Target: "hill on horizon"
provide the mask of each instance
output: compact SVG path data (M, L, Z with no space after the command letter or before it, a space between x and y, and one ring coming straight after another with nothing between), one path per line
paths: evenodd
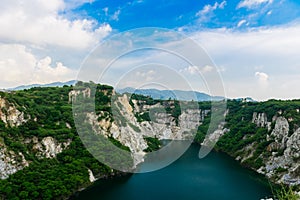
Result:
M148 89L137 89L129 87L121 89L116 89L117 92L122 94L125 93L133 93L151 97L154 99L159 99L164 100L173 99L185 101L219 101L225 99L225 97L219 96L212 96L202 92L194 91L174 90L168 90Z
M70 86L76 84L77 81L75 80L69 80L71 81L63 82L56 82L45 84L35 84L25 85L21 85L16 87L10 88L5 89L5 90L12 91L16 91L20 90L29 89L35 87L63 87L65 85Z

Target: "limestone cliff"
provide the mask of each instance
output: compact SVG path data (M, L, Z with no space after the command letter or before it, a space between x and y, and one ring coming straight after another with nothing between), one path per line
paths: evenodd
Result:
M300 127L291 133L292 129L289 124L289 120L282 116L276 116L272 117L272 121L268 121L266 113L260 113L254 112L252 122L258 127L267 128L269 133L262 137L261 142L268 144L265 150L260 153L257 157L258 157L255 162L258 162L258 158L262 162L262 166L256 171L265 175L272 180L277 183L282 183L290 185L300 185ZM256 149L259 144L258 141L254 141L248 144L240 150L238 151L238 155L236 159L241 161L243 163L248 160L252 158L256 152ZM273 122L274 126L275 127L271 128L271 123ZM249 138L245 137L242 139L245 140ZM277 112L280 114L282 111Z
M57 154L61 153L61 152L69 146L71 142L71 140L67 140L67 141L62 143L58 143L54 138L50 137L46 137L44 138L39 142L37 138L35 136L31 141L33 144L33 148L31 148L35 151L37 151L36 155L40 158L55 158Z
M0 142L0 179L4 179L8 178L8 176L15 173L20 170L21 170L25 167L29 166L30 162L26 160L23 154L23 153L10 150L9 149L5 144ZM28 138L24 140L24 144L31 144L32 148L31 151L36 152L36 156L41 159L44 158L55 158L58 153L60 153L70 145L71 141L71 140L65 141L67 142L61 143L57 142L54 138L50 137L46 137L41 140L43 141L39 141L38 138L34 137L32 138Z
M29 164L25 159L24 155L20 152L17 152L19 153L7 149L7 147L3 144L0 143L0 179L4 179L8 178L9 175L13 174L22 169L25 167L27 167Z
M272 153L265 161L265 166L263 166L257 171L266 175L271 178L275 179L279 183L283 183L293 185L300 185L300 153L299 155L300 149L300 129L297 129L293 134L289 136L289 125L288 120L283 117L277 118L275 126L271 134L267 136L270 141L272 137L274 141L268 146L268 150Z
M152 105L147 105L144 101L132 99L132 102L126 94L122 95L117 97L112 106L113 115L111 118L108 112L101 111L99 115L92 113L87 113L87 121L93 125L97 125L101 129L93 129L98 131L98 133L108 137L112 137L120 142L129 148L135 161L135 165L143 161L144 152L148 147L145 137L149 137L156 138L160 140L192 140L194 137L197 129L205 115L207 115L209 111L202 111L198 109L184 109L180 115L176 118L165 111L165 108L160 102ZM145 114L145 113L150 116L151 120L138 121L137 116Z
M24 113L18 110L15 105L9 102L5 99L0 96L0 118L6 125L10 125L11 127L18 126L26 122L30 117L31 116L27 116L26 115L27 119L25 119Z

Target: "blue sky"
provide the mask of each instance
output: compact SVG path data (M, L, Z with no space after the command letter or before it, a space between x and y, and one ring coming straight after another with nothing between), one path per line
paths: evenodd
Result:
M296 0L178 0L167 1L163 0L100 1L94 0L29 0L25 2L20 0L3 0L0 6L0 73L5 75L0 81L0 88L12 87L23 84L42 83L75 79L82 63L92 50L100 43L107 40L116 34L136 28L149 27L156 27L169 29L183 34L197 42L201 47L205 49L217 68L222 78L226 95L231 98L250 96L256 99L263 100L271 98L285 99L300 98L300 94L297 87L300 83L300 30L300 2ZM174 58L166 56L158 56L151 52L145 52L144 56L148 58L147 62L154 62L173 65L176 70L188 79L195 90L209 92L195 72L210 73L210 66L189 66L179 62L174 63ZM119 67L119 73L128 71L127 65L131 63L142 64L145 60L141 61L141 55L135 55L134 60L127 58ZM153 71L137 73L148 81L147 73L153 77ZM170 89L189 89L175 83L170 85ZM216 92L215 96L223 92ZM132 86L138 87L138 83ZM167 43L171 41L163 41Z
M214 1L208 0L204 1L194 0L185 1L177 0L170 1L154 0L138 0L136 1L124 1L120 3L120 1L96 1L92 3L87 3L73 10L74 13L80 14L85 17L90 17L102 22L108 23L118 31L123 31L134 28L138 28L147 26L160 27L175 29L182 27L192 28L198 30L209 28L237 28L238 23L245 19L247 21L239 29L250 27L271 26L284 24L295 20L299 17L300 11L300 5L299 1L269 1L265 0L251 1L244 1L247 3L242 4L243 1L237 0L225 1ZM254 2L252 4L246 2Z

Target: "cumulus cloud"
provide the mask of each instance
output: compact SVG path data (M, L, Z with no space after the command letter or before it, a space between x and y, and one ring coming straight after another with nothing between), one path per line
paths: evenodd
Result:
M80 1L66 3L62 0L53 0L49 1L45 0L29 0L25 3L20 0L13 1L5 0L1 2L0 9L1 9L0 18L0 28L1 26L0 39L3 41L10 42L27 43L44 46L45 45L59 46L71 48L76 48L80 49L90 47L109 34L112 30L109 24L98 24L97 21L89 19L79 19L71 20L59 14L72 5L78 5Z
M269 80L269 75L263 72L256 72L255 75L258 79L259 81L266 82Z
M0 72L2 75L0 82L0 87L3 88L11 87L23 84L42 83L46 83L58 81L67 81L75 78L77 72L65 66L61 62L53 63L51 57L46 57L42 59L37 59L24 45L10 44L11 45L5 44L0 46Z
M240 8L246 8L250 9L254 8L263 4L272 4L273 2L273 0L244 0L240 2L239 3L237 6L238 10Z

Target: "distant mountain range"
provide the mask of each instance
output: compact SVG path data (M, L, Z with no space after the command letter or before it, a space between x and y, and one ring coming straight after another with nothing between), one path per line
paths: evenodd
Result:
M142 95L146 96L150 96L155 99L159 99L164 100L173 99L185 101L192 101L190 100L199 101L219 101L225 99L225 97L217 96L211 96L207 94L201 92L193 91L172 90L168 90L148 89L136 89L129 87L122 89L117 89L117 92L122 94L125 93L133 93Z
M14 88L9 88L5 90L14 91L28 89L35 87L63 87L64 85L68 85L68 86L73 85L78 81L74 80L70 80L72 81L64 82L55 82L47 84L38 84L24 85L18 86Z
M117 92L121 94L126 93L133 93L142 95L146 96L150 96L154 99L159 99L164 100L173 99L185 101L219 101L225 99L225 97L219 96L212 96L205 93L194 91L173 90L169 90L147 89L137 89L129 87L121 89L116 89ZM55 82L47 84L38 84L24 85L18 86L14 88L9 88L5 90L11 91L14 91L28 89L35 87L62 87L65 85L75 85L77 81L75 80L70 80L72 81L62 82ZM251 99L253 98L248 97L246 98L239 98L235 100L242 101L252 102L256 100Z

